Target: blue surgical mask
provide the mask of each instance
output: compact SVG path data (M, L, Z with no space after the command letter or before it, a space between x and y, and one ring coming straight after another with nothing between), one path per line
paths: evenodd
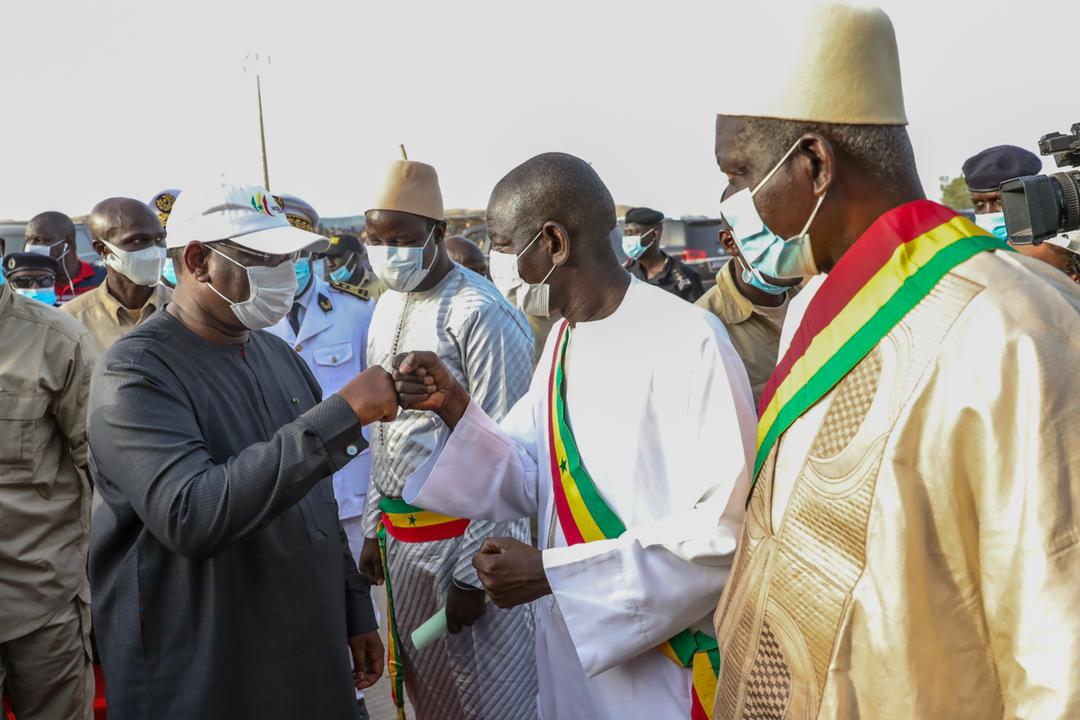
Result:
M974 220L975 224L997 238L1004 241L1007 240L1007 231L1005 223L1004 213L999 211L991 213L977 214Z
M177 283L175 271L174 262L172 258L166 258L162 266L161 277L171 286L175 287Z
M742 279L748 284L768 294L777 296L782 295L787 291L787 288L769 283L761 274L758 270L747 265L745 261L740 258L739 261L744 267L741 271Z
M646 251L653 242L646 243L643 241L655 232L655 227L642 235L630 235L624 234L622 238L622 248L625 254L633 260L639 259Z
M816 275L818 271L812 253L809 230L826 196L820 197L802 231L797 235L785 240L771 231L759 216L753 198L785 163L799 145L797 141L755 188L740 190L720 204L721 214L731 227L733 237L747 263L760 274L783 279L797 279Z
M21 295L38 301L49 306L54 306L56 303L56 297L55 288L31 288L30 289L16 288L15 292Z
M353 269L350 267L350 263L348 261L347 263L339 267L330 273L331 280L338 282L347 282L351 277L353 273Z
M294 264L294 271L297 282L297 288L296 292L297 296L303 293L307 288L311 278L311 261L309 256L298 260Z
M434 225L426 238L424 245L419 247L375 245L368 246L368 256L375 274L389 289L400 292L411 292L423 282L438 258L439 246L436 244L436 252L428 266L424 268L423 257L427 246L433 239Z

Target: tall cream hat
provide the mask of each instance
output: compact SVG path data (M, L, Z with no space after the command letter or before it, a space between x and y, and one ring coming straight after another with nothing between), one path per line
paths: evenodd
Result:
M445 220L442 196L436 171L433 166L412 160L397 160L390 165L384 185L372 206L367 210L388 210L406 212L436 220Z
M781 27L769 28L766 40L758 45L750 60L724 78L720 115L759 117L822 123L880 125L906 125L897 43L891 20L880 8L839 4L816 5L803 19L792 18Z

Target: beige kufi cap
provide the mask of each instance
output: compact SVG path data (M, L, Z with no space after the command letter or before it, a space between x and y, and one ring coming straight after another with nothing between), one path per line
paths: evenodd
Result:
M838 124L906 125L897 43L891 20L880 8L839 4L815 6L801 21L789 22L782 28L768 29L767 42L760 44L753 59L726 77L719 114Z
M397 160L390 165L386 181L375 202L368 210L388 210L405 212L436 220L445 220L443 202L435 167L427 164L410 160Z

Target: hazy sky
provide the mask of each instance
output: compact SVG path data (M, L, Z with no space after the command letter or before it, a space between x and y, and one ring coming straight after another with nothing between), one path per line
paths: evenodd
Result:
M725 182L712 157L714 115L725 75L770 61L769 26L747 8L762 4L774 19L790 11L794 3L759 0L735 2L545 0L531 3L462 0L378 2L189 0L181 2L7 0L1 13L0 84L4 104L0 137L0 217L24 219L46 208L80 215L105 196L125 195L148 199L156 191L217 170L249 182L262 181L253 77L243 72L245 54L257 51L273 59L263 78L272 189L307 198L325 216L362 213L381 181L384 167L404 142L412 158L437 165L447 207L484 207L492 185L510 168L542 150L569 151L592 162L620 203L652 205L670 214L714 214ZM1051 38L1080 26L1080 4L1072 0L882 1L896 25L910 128L924 184L935 199L939 174L958 174L963 159L989 145L1010 143L1033 147L1038 136L1080 120L1080 73L1075 40Z

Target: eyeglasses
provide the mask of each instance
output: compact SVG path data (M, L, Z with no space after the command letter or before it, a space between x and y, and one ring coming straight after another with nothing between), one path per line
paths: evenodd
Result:
M234 258L243 265L262 265L274 267L286 261L296 262L303 257L310 257L310 251L298 251L287 254L269 254L247 248L234 243L230 238L216 242L224 248L231 251L238 257Z
M20 289L34 289L49 288L54 286L56 280L55 275L50 274L48 275L32 275L28 276L24 275L12 278L8 278L8 282L15 288Z

